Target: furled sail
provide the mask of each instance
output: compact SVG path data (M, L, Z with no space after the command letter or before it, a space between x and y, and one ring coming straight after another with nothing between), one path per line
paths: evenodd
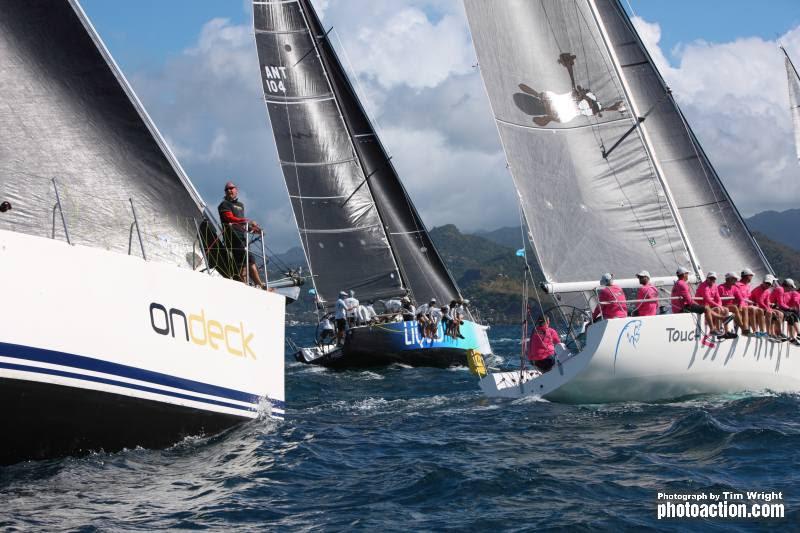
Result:
M789 90L790 112L791 112L795 136L795 145L799 161L800 159L800 75L794 65L785 49L781 48L785 55L785 64L788 78Z
M127 252L133 238L133 254L140 250L136 231L132 228L134 208L147 258L187 266L195 235L194 219L201 219L204 205L140 104L78 4L71 0L3 0L0 4L0 200L11 202L12 210L0 216L0 228L36 235L64 237L63 225L55 203L57 187L70 239L75 243ZM48 258L32 258L43 262Z
M440 302L457 298L459 293L398 177L359 100L310 2L306 0L257 1L253 1L255 33L265 99L285 180L317 293L328 306L332 305L339 291L354 289L361 300L401 295L407 292L419 303L435 296Z
M629 279L639 268L647 268L654 277L671 276L678 264L697 270L732 270L747 266L766 271L764 260L672 100L617 0L509 0L501 3L478 0L464 0L481 71L515 184L518 190L540 267L547 281L564 283L594 280L604 270Z

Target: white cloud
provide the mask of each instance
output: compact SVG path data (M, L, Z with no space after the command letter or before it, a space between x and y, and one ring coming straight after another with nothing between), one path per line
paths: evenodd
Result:
M800 201L800 181L797 177L800 171L794 153L789 109L787 83L782 54L776 42L755 38L742 38L728 43L711 43L700 41L685 43L676 48L673 55L677 64L672 66L659 46L661 31L659 25L634 17L634 23L655 62L666 80L739 209L746 216L768 209L781 210L796 207ZM791 54L800 56L800 26L788 32L779 39Z

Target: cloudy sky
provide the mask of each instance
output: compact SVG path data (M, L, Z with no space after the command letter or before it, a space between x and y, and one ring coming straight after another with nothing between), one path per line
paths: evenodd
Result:
M519 224L515 195L479 75L462 4L459 0L314 0L334 42L357 85L402 178L428 227L452 223L467 231ZM214 207L222 196L222 184L230 177L239 183L250 216L263 223L275 252L299 244L263 103L248 0L139 0L135 2L82 0L82 5L169 144L207 202ZM800 168L793 148L786 79L779 41L800 64L800 0L701 0L624 0L645 42L740 210L746 216L768 209L783 210L800 206Z

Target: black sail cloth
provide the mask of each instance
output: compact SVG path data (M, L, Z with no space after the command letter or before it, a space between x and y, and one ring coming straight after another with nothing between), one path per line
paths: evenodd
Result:
M459 292L436 250L357 97L309 1L265 2L255 1L253 5L256 40L265 98L286 184L317 293L329 308L334 305L338 291L354 289L362 301L408 294L419 303L436 297L441 303L460 298Z

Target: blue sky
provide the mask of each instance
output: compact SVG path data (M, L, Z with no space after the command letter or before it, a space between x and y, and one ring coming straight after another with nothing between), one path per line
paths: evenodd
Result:
M344 47L374 120L408 190L429 227L453 222L466 231L518 224L516 199L479 74L460 0L314 0L326 25L334 25L334 44ZM240 182L250 215L266 226L273 248L280 251L298 243L262 98L247 0L81 0L82 6L203 197L214 207L221 197L221 184L230 177ZM775 39L782 35L791 51L800 58L800 0L621 0L640 17L637 28L744 216L767 209L783 210L800 205L800 172L791 146L786 81Z

